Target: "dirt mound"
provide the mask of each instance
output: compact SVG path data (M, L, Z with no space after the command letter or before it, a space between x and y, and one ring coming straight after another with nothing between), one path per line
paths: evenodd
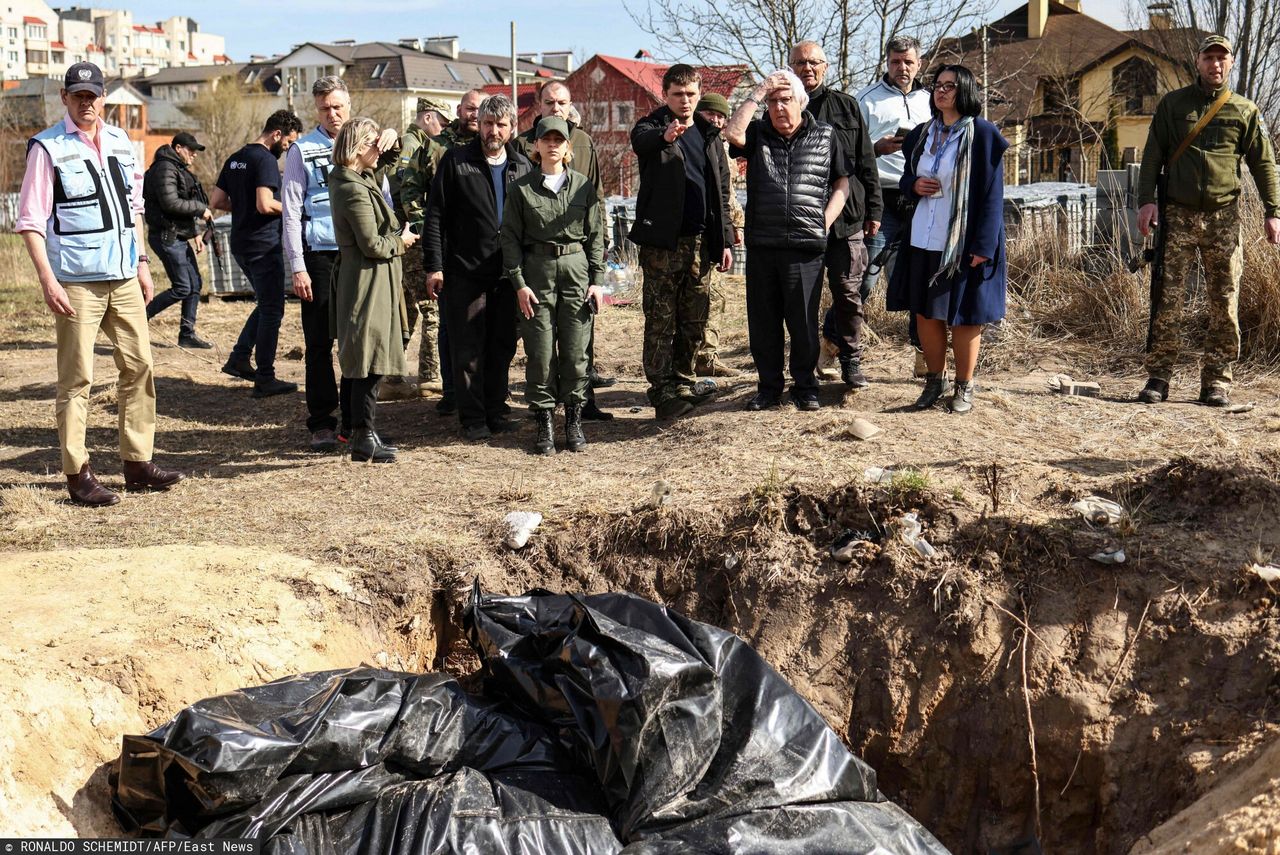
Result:
M0 557L6 619L0 658L0 755L7 759L0 769L0 836L117 836L121 832L108 810L105 765L118 756L122 734L148 732L185 705L206 696L308 670L348 665L381 655L394 662L396 649L372 620L355 573L289 556L209 545L46 552Z
M1084 557L1100 535L1069 515L1037 522L1006 518L906 478L886 487L852 484L821 495L768 480L730 508L644 509L571 521L486 580L506 591L532 585L592 591L625 588L665 602L688 615L722 625L744 636L789 679L879 773L881 787L957 853L1009 847L1037 836L1047 852L1120 853L1204 792L1208 769L1224 773L1280 729L1280 610L1266 587L1223 562L1214 544L1181 543L1176 565L1142 559L1108 567ZM900 537L898 519L914 509L938 555L926 560ZM1169 536L1153 523L1104 535L1142 556L1144 537ZM1241 512L1254 493L1217 484L1218 513ZM860 539L848 564L833 560L827 547L850 530ZM1146 473L1152 494L1168 470Z

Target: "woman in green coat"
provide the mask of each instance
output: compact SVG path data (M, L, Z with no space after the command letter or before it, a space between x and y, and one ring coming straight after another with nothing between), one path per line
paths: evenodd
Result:
M409 335L402 283L401 256L418 238L402 228L385 198L374 173L381 153L376 145L381 128L369 118L355 118L345 123L335 140L329 186L334 230L341 257L335 269L330 304L331 331L335 337L342 376L341 407L351 415L351 457L355 461L394 462L396 449L382 444L375 427L378 386L381 376L405 374L404 344Z
M594 185L584 174L567 168L570 157L569 128L562 118L550 117L538 122L533 159L541 168L515 181L506 194L501 230L504 269L515 290L522 319L519 326L526 354L526 398L538 424L534 453L551 455L555 450L552 420L558 390L565 407L565 436L567 449L581 452L587 443L582 428L582 413L587 394L588 355L593 313L599 310L604 269L600 204Z

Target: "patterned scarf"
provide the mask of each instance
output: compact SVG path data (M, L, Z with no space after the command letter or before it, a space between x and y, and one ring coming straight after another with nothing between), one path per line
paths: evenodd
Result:
M959 272L962 260L963 248L967 225L974 131L974 117L964 116L952 126L949 135L957 146L956 161L950 189L951 207L947 238L940 267L929 284L933 285L943 278L951 278ZM917 171L921 157L927 153L927 144L936 124L940 129L943 123L935 116L919 138L912 156L912 162Z

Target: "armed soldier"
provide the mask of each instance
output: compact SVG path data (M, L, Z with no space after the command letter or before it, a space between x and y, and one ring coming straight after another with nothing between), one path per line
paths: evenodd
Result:
M726 303L724 287L724 275L717 272L711 278L711 306L703 340L695 356L695 373L699 376L738 376L740 372L722 362L719 357L720 330L724 315ZM734 236L733 247L742 245L745 215L736 195L740 182L736 160L728 156L728 142L721 136L729 168L729 210ZM696 108L701 116L718 129L723 129L732 113L727 98L717 93L704 93Z
M1258 106L1230 90L1229 78L1233 60L1231 44L1224 36L1205 37L1197 53L1198 82L1165 95L1156 108L1141 164L1139 230L1147 236L1155 225L1162 230L1164 277L1159 277L1159 263L1153 268L1152 315L1146 366L1150 378L1137 399L1145 404L1166 401L1179 349L1185 298L1185 280L1199 253L1208 298L1208 330L1204 343L1199 402L1212 406L1228 406L1233 363L1238 358L1240 343L1237 309L1243 262L1239 204L1241 159L1247 164L1262 198L1268 242L1280 244L1280 195L1272 147ZM1165 204L1157 205L1157 182L1163 183Z
M405 178L416 172L419 152L425 149L429 160L436 149L443 154L443 147L433 139L441 134L447 123L448 106L440 101L428 98L418 98L416 118L402 136L401 151L395 178L391 183L398 218L416 233L420 233L425 199L417 189L417 180L412 184L410 193L404 192ZM403 255L403 277L410 336L420 315L422 324L417 373L420 394L426 394L426 387L440 381L440 364L437 347L439 320L438 304L427 296L422 254L415 250Z
M432 182L441 161L447 151L467 144L477 137L479 130L479 106L489 96L481 89L472 89L464 94L456 110L457 118L451 122L435 137L420 146L411 164L401 172L401 198L408 224L416 231L421 229L425 215L425 208ZM447 327L443 311L437 306L437 314L439 318L438 347L442 396L435 409L443 416L457 413ZM413 261L414 268L422 262L421 254L416 251L409 255L420 256Z

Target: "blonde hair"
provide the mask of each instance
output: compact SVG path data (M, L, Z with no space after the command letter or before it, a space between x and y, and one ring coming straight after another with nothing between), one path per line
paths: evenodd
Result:
M357 117L346 122L340 130L334 142L332 159L335 164L350 168L353 164L363 144L372 138L376 139L381 132L381 128L376 121L367 117Z
M541 153L537 148L535 139L535 144L529 155L531 161L536 165L541 165ZM573 157L573 151L571 143L565 153L562 163L567 166L572 163Z

